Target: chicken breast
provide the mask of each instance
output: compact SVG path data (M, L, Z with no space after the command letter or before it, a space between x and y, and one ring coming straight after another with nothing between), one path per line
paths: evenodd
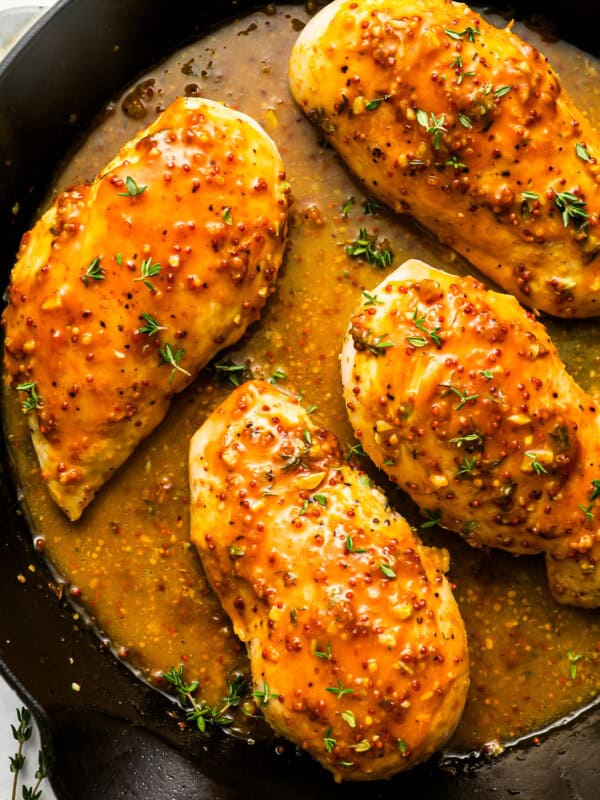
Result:
M310 21L295 44L290 63L291 88L297 101L370 192L398 212L410 214L485 274L530 306L561 317L584 317L600 313L600 242L598 224L600 209L600 137L561 87L558 75L536 49L515 36L510 29L498 30L465 5L447 0L334 0Z
M518 554L545 552L551 591L559 602L589 607L600 606L600 435L597 406L567 373L545 329L511 297L488 290L471 278L458 278L411 259L373 290L374 299L357 311L351 321L342 356L344 395L352 424L367 454L417 503L428 518L461 535L470 545L496 547Z
M390 510L385 497L363 474L344 462L335 435L315 426L303 408L269 384L257 381L241 385L208 419L192 439L190 451L191 533L210 581L248 650L255 692L266 719L275 730L306 750L340 781L385 778L428 758L451 735L462 713L468 685L468 663L465 632L458 608L441 568L448 553L423 547L404 519Z
M257 319L273 287L285 245L289 186L275 145L252 119L219 103L197 98L179 98L127 145L93 182L64 192L24 238L11 278L8 306L2 316L5 329L5 378L20 391L43 477L53 498L71 520L77 520L100 487L165 416L172 395L184 389L219 350L237 341L251 322Z

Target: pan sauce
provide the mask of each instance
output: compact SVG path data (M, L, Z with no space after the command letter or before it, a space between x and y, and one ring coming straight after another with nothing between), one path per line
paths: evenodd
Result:
M347 320L362 296L382 279L385 272L349 258L343 249L364 227L389 241L395 256L390 271L410 256L460 274L471 269L420 229L382 210L375 216L364 213L365 195L331 150L322 148L318 135L291 100L287 86L287 61L294 39L308 16L297 6L281 6L240 19L183 50L152 71L114 103L63 172L53 192L93 177L125 142L179 94L197 94L234 105L255 117L278 144L295 197L287 256L275 296L236 349L216 358L247 364L255 377L273 377L283 389L302 394L305 407L316 405L315 419L336 432L347 450L355 443L342 404L338 357ZM199 679L201 696L211 705L224 695L227 675L247 668L244 652L206 582L197 556L188 541L187 445L195 429L229 392L228 373L208 367L192 387L174 400L166 421L135 453L77 523L69 523L47 496L15 393L4 389L5 422L33 526L47 555L119 654L156 685L169 666L184 664L187 679ZM423 530L423 539L449 548L452 556L451 576L470 637L471 689L466 712L451 744L458 749L476 749L489 740L507 741L539 728L590 701L600 692L600 612L558 606L549 595L542 560L470 549L454 535ZM541 42L539 36L517 24L516 31L546 52L575 101L600 125L599 64L567 44ZM571 374L595 397L600 397L600 359L593 344L600 338L600 323L546 321ZM365 467L388 492L395 506L417 526L421 521L411 503L363 460ZM351 197L355 199L345 217L340 209Z

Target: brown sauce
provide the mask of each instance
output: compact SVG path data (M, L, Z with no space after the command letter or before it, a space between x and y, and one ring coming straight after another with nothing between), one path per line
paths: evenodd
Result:
M363 291L372 289L386 273L348 258L343 249L363 228L389 239L394 253L393 270L406 258L415 256L459 274L470 270L464 262L413 225L382 210L376 216L364 214L364 194L331 149L324 149L316 132L292 102L287 85L287 59L306 14L298 7L280 7L273 12L252 14L181 50L117 99L65 169L53 193L94 176L124 143L180 93L198 94L239 107L259 121L279 145L295 195L289 246L276 295L234 352L220 354L216 360L246 361L256 378L285 373L277 382L284 388L302 393L305 406L316 405L315 419L337 433L347 450L354 442L342 401L338 358L345 326ZM211 704L224 695L227 675L247 668L244 652L207 584L198 558L188 541L187 449L190 436L232 386L210 366L189 390L175 399L167 418L104 489L78 523L69 523L47 496L14 391L4 390L5 421L35 534L42 538L48 557L118 653L153 683L172 665L184 664L186 677L199 679L201 695ZM600 692L600 612L558 606L549 595L542 560L470 549L454 535L423 531L423 538L451 549L451 574L469 635L472 681L466 713L450 745L457 749L476 749L489 740L507 741L541 727L592 700ZM546 52L576 102L588 111L593 123L600 124L599 63L567 44L541 42L537 35L517 24L516 31ZM546 320L571 374L596 397L600 396L599 322L568 323ZM377 475L400 511L418 526L420 521L409 501ZM340 210L350 197L355 198L346 217Z

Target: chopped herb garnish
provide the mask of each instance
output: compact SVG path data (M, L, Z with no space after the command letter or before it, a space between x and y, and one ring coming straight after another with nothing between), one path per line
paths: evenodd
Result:
M590 500L593 501L599 496L600 496L600 479L594 479L590 482L593 488L592 494Z
M317 405L313 404L306 409L306 413L310 415L316 411L318 407Z
M376 236L368 233L366 229L361 228L357 239L345 247L345 252L352 258L363 259L369 263L383 269L391 265L393 261L393 253L386 240L379 244Z
M433 527L440 524L441 520L441 513L439 509L432 510L428 509L424 509L424 512L427 518L425 522L421 523L420 528L425 529Z
M590 217L586 209L586 202L570 192L557 192L553 190L555 194L555 204L561 210L563 223L565 228L569 225L569 221L572 220L581 228Z
M340 211L343 217L347 217L354 203L354 199L351 195L351 197L347 198L341 207Z
M317 503L323 507L327 507L328 501L327 502L327 497L323 494L316 494L312 496L312 501Z
M390 95L387 94L380 97L373 98L365 103L365 109L368 111L373 111L378 109L382 102L386 101L390 99Z
M593 518L593 514L592 511L593 507L593 503L589 503L591 504L587 507L582 504L579 504L578 507L585 515L590 522Z
M123 262L122 256L119 252L115 254L115 259L116 263L120 266L122 266Z
M445 30L446 35L455 40L462 40L465 36L469 42L475 42L475 37L481 35L481 32L476 28L469 26L462 31L457 31L446 29Z
M475 442L479 445L481 445L483 441L480 435L476 433L472 433L464 436L453 438L449 440L450 443L454 443L458 448L462 447L464 443Z
M476 76L474 71L468 71L466 72L462 72L458 75L457 84L457 85L461 85L465 77L472 77Z
M330 660L332 656L332 651L331 644L328 644L325 651L315 650L314 655L319 658L325 660Z
M126 192L119 192L117 196L125 196L136 197L140 195L147 189L147 185L139 186L135 180L131 176L127 176L125 183L126 183Z
M323 741L326 752L331 753L333 749L336 745L336 739L331 737L332 728L328 727L325 732Z
M504 96L509 93L512 89L512 85L506 85L495 89L494 94L496 98L500 98Z
M385 337L384 335L377 337L373 340L366 338L367 337L354 336L354 339L357 350L367 350L376 356L379 356L383 354L391 347L393 347L393 343L388 341L383 341Z
M407 336L406 339L412 347L420 348L427 346L427 341L424 337L416 336Z
M104 280L104 270L100 264L100 258L96 257L91 262L84 273L81 277L82 281L87 289L90 279L97 281Z
M235 386L239 386L243 379L245 379L247 371L247 366L244 364L239 364L228 361L224 361L215 364L215 368L221 375L225 376L228 382Z
M335 694L338 700L342 698L343 696L348 694L352 694L354 690L350 688L345 688L341 680L338 680L338 687L327 687L325 690L333 694Z
M576 654L571 650L567 650L567 657L569 664L569 670L571 679L575 679L577 675L577 665L580 660L585 657L581 654Z
M521 198L524 200L538 200L540 197L538 193L531 191L525 191L521 193Z
M363 291L362 294L365 299L364 304L365 306L376 305L383 305L383 301L378 301L377 295L370 293L366 291Z
M585 145L581 144L582 143L577 143L575 147L576 155L582 160L587 162L591 162L592 158L590 154Z
M475 520L469 520L462 526L461 533L468 538L474 530L475 531L479 527L479 523Z
M347 552L352 554L356 554L367 553L369 550L362 548L355 548L354 545L353 538L351 535L347 535L345 542L345 547Z
M438 333L439 329L440 331L442 326L438 326L430 330L425 327L425 316L419 316L419 311L417 307L414 312L412 318L415 325L419 330L427 335L435 344L438 349L442 346L442 340Z
M397 738L397 745L399 752L400 750L401 755L405 757L409 752L409 748L407 744L403 739L399 738L398 740Z
M43 402L41 397L38 393L36 383L31 381L17 385L16 390L26 393L27 397L22 401L21 408L23 414L27 414L28 412L43 406Z
M365 752L371 749L371 745L368 740L364 739L356 744L350 746L357 752Z
M427 134L432 134L432 142L434 149L439 150L441 146L443 134L447 132L445 125L446 119L445 114L441 114L438 118L434 113L427 114L423 109L418 109L416 113L417 122L421 127L425 128Z
M471 128L473 124L469 116L461 112L458 116L458 120L461 125L467 129Z
M180 362L186 352L181 348L175 352L174 352L170 344L166 343L163 348L158 351L163 363L169 364L173 368L171 372L169 382L173 382L176 371L181 372L191 378L191 373L180 366Z
M456 68L462 70L463 68L463 63L462 56L460 55L456 55L450 65L451 68Z
M252 692L252 697L259 701L260 706L264 706L268 704L268 703L271 698L271 693L269 685L265 680L262 690L256 690Z
M156 335L160 330L166 330L166 326L161 326L156 319L146 312L142 312L140 316L143 318L146 324L138 329L140 333L144 333L150 336Z
M233 224L231 207L225 206L222 211L222 218L226 225L230 226Z
M533 470L538 474L536 475L547 474L547 470L544 466L538 459L536 453L532 452L526 452L525 456L531 459L532 463L531 465Z
M451 385L446 385L444 386L454 393L459 399L459 403L453 408L456 410L460 410L468 401L475 400L480 396L477 394L468 395L466 390L461 390Z
M487 370L480 370L479 373L486 381L489 381L493 379L493 373L489 369Z
M354 713L350 710L344 710L340 715L343 720L352 728L356 728L356 721Z
M275 385L279 380L284 380L287 378L287 374L281 369L276 369L271 375L268 379L268 382Z
M390 579L394 579L397 577L395 572L392 567L384 562L379 562L378 566L385 577Z
M455 476L460 479L472 478L476 470L476 466L477 462L476 456L470 457L466 455L461 464Z
M188 705L186 716L188 720L194 722L201 732L205 731L207 722L222 725L228 725L233 722L233 718L228 712L239 705L246 688L245 680L240 676L236 677L233 681L228 681L228 695L221 700L221 704L213 707L208 706L204 701L198 702L194 696L199 686L198 680L187 683L184 677L184 666L182 665L177 669L172 666L168 672L162 673L162 677L176 689L184 705Z
M363 201L363 206L365 215L369 215L374 216L378 215L382 209L382 205L372 198L368 198L367 200Z
M301 450L296 451L292 456L283 456L285 463L283 466L283 471L286 472L292 471L300 467L307 469L308 467L304 459L310 454L311 445L307 445Z
M141 275L134 279L134 282L143 281L145 286L152 291L156 291L155 287L148 278L157 276L161 270L161 265L158 263L152 263L152 257L148 257L141 262Z
M387 458L382 462L384 466L394 466L395 463L393 459L389 458Z
M346 461L350 461L354 457L366 457L366 453L360 443L351 446L346 457Z
M307 445L310 447L312 446L312 439L311 435L309 431L305 429L303 433L303 437Z
M466 164L460 161L456 155L452 155L445 163L445 166L449 166L457 169L466 168Z
M303 504L299 513L299 517L305 515L308 509L309 503L309 499L304 499Z
M245 549L237 546L232 545L227 548L229 553L232 558L242 558L245 554Z

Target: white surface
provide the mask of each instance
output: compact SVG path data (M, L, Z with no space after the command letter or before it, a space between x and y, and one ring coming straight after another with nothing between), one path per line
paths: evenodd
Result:
M9 756L15 754L18 744L12 736L11 724L17 725L16 709L22 707L22 701L0 676L0 799L9 800L12 790L12 774L10 770ZM7 42L16 40L19 32L16 28L16 15L5 15L3 20L2 12L19 7L38 8L42 10L52 4L55 0L0 0L0 58L2 54L2 39ZM23 774L27 785L31 787L35 782L34 775L37 765L39 742L36 731L34 736L27 744L25 750L26 758ZM47 780L42 782L42 800L56 800ZM22 798L20 786L16 797ZM24 18L19 22L25 22Z
M19 698L0 677L0 799L7 800L11 797L13 776L10 770L9 756L17 753L18 743L13 737L10 725L18 726L16 710L22 707L22 703ZM24 746L25 762L22 773L18 776L24 778L19 783L17 797L22 798L22 785L32 786L37 782L34 776L38 763L39 739L34 725L34 733L31 740ZM55 796L51 789L48 780L44 780L39 788L43 791L41 800L55 800Z

